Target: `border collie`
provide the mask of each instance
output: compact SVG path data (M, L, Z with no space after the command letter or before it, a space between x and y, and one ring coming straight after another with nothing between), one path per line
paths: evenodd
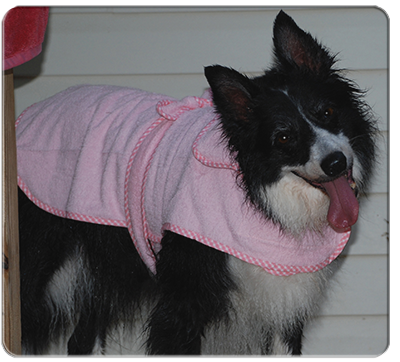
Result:
M374 137L375 125L359 89L335 68L335 57L309 34L300 29L288 15L281 11L275 19L273 34L275 61L262 76L250 78L232 69L217 65L204 68L211 89L201 98L188 97L180 101L164 96L127 88L104 86L76 86L28 108L17 121L21 263L22 339L24 354L149 354L172 355L199 354L301 354L303 327L318 310L335 269L336 259L345 246L358 215L358 194L365 192L375 157Z

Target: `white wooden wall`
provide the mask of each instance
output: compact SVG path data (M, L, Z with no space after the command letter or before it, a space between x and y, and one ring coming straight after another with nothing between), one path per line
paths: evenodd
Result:
M52 8L43 53L35 59L15 69L16 83L16 110L17 116L28 106L70 86L83 83L120 85L140 88L181 98L187 95L200 95L207 86L203 73L203 66L218 63L251 74L259 74L271 61L271 35L273 20L280 9L273 8ZM305 355L378 355L385 351L388 341L388 239L387 190L388 88L388 21L384 13L375 8L287 8L286 10L301 27L309 31L340 57L339 67L349 69L348 76L356 81L361 87L370 89L367 99L377 116L381 132L378 144L380 148L379 162L368 199L363 199L360 219L353 232L352 238L342 257L344 262L337 276L337 281L320 315L306 331L304 351Z

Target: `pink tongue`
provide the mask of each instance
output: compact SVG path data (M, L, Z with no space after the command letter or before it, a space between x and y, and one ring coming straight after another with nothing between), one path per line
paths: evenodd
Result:
M333 181L324 183L323 185L330 198L330 204L327 218L329 223L334 227L338 229L345 229L355 224L358 218L359 204L345 176L343 176Z

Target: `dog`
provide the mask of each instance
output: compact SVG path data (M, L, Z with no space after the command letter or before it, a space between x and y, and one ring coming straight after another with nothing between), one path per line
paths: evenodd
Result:
M78 87L31 107L21 115L17 122L22 321L23 354L112 354L153 355L232 354L301 355L303 327L318 311L337 266L337 258L345 246L358 216L358 194L365 193L375 160L375 123L358 87L335 68L335 57L310 34L300 29L291 17L282 11L276 16L273 32L275 63L261 76L250 78L232 69L217 65L206 67L204 72L211 88L202 98L190 97L181 101L128 89ZM95 142L84 148L91 136L78 128L66 135L63 131L76 127L66 123L63 128L30 130L34 123L60 101L61 107L54 117L78 117L89 129L89 113L81 113L80 101L93 95L105 115L99 124L104 124L112 112L107 97L122 94L119 99L128 99L119 109L121 122L114 124L113 132L125 135L122 141L110 141L107 134L99 152L107 158L94 156ZM131 136L123 121L128 104L143 104L148 98L155 101L133 127L140 128L142 137ZM99 175L82 189L73 189L96 165ZM124 162L113 168L109 163L112 147L117 147ZM61 176L49 178L46 172L53 159ZM44 134L48 136L37 149L32 146ZM116 183L112 201L104 201ZM72 159L72 165L59 159L61 154ZM60 134L59 143L51 141L55 134ZM179 184L170 187L167 180L174 180ZM89 147L89 161L82 158ZM121 168L121 182L115 175ZM145 122L154 115L151 125ZM184 122L190 115L195 120ZM99 133L91 138L99 141ZM76 174L80 167L84 176Z

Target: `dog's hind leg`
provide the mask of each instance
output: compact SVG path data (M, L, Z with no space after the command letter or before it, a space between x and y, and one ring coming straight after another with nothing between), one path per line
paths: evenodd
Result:
M72 328L71 313L66 310L70 308L72 298L71 289L73 282L68 279L71 273L75 276L76 246L73 242L67 243L56 243L58 230L62 228L64 221L38 208L32 203L27 198L23 193L19 192L20 257L21 277L21 304L22 342L23 354L65 353L64 348L59 346L64 334L70 332ZM57 279L61 283L54 284Z
M201 338L206 326L221 319L226 315L229 308L229 292L234 286L227 265L227 255L193 240L167 231L162 241L162 248L158 256L157 269L157 279L159 294L159 300L150 317L149 324L149 337L147 343L147 349L150 354L174 355L195 354L201 354Z

